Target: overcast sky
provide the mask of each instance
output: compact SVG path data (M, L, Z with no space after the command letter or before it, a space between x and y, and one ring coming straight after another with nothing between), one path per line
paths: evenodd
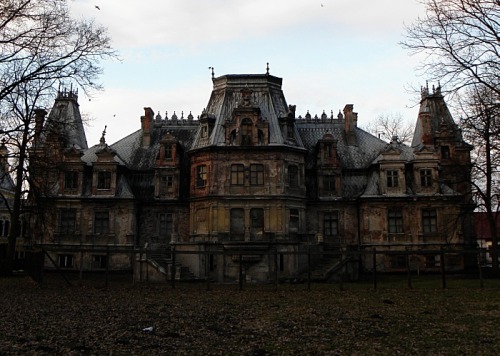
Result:
M87 136L89 146L96 145L106 124L107 128L106 140L109 145L140 128L140 119L144 107L150 107L164 117L166 113L188 116L190 110L196 118L207 104L212 90L210 66L215 68L215 76L230 74L258 74L266 72L266 62L270 67L270 74L283 78L283 89L288 105L297 105L297 115L331 113L336 114L349 102L358 114L358 125L364 126L381 115L402 115L406 120L415 121L417 114L416 102L419 97L408 89L426 84L424 78L415 75L419 59L408 54L398 43L403 39L404 25L412 23L423 10L416 0L144 0L72 0L71 5L75 16L93 18L107 28L122 61L103 62L104 75L100 78L105 90L95 94L90 100L81 94L79 100L81 112L90 119Z

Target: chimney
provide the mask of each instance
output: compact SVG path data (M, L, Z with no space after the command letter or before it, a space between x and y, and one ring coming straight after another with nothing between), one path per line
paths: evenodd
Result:
M35 144L37 143L42 130L47 112L43 109L36 109L34 110L35 116L35 131L34 138Z
M343 111L344 113L344 127L348 146L349 145L356 145L356 141L355 130L357 126L357 119L358 113L353 112L353 104L346 104Z
M145 107L144 109L145 113L144 116L141 116L141 128L143 132L142 141L142 146L145 147L149 147L151 142L151 128L154 116L154 111L149 107Z
M0 172L6 174L8 173L8 159L9 151L6 146L5 143L5 141L2 141L1 145L0 143Z

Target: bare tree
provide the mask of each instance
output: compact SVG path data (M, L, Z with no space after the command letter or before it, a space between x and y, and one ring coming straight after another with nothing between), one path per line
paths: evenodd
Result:
M499 271L496 229L493 225L498 205L499 180L498 173L499 162L498 152L499 138L498 123L498 104L500 96L500 0L420 0L426 9L426 14L406 29L406 38L401 45L412 52L427 55L421 67L422 74L434 81L441 81L449 92L453 93L455 105L463 114L462 125L464 137L476 147L473 157L473 176L471 181L478 206L487 212L493 237L493 269Z
M398 113L393 115L392 114L382 115L378 116L376 120L369 123L365 128L365 130L377 136L382 140L390 142L394 137L398 137L399 141L405 144L410 144L413 136L413 129L408 122L405 121L402 115Z
M413 53L420 53L427 56L420 69L423 75L433 81L441 81L442 86L453 92L457 92L464 88L479 84L498 94L500 93L500 32L500 0L419 0L427 8L425 17L417 19L415 23L406 28L406 38L401 45Z
M472 153L472 177L471 182L474 189L475 199L479 210L486 212L487 219L493 246L497 246L498 240L497 221L500 217L500 97L485 87L480 86L475 88L470 88L465 97L460 98L461 107L464 115L461 122L465 138L474 144L474 149ZM498 249L492 248L492 265L494 269L498 269Z
M70 17L67 0L3 0L0 5L0 116L2 133L12 155L10 162L16 185L12 204L9 208L11 213L11 220L6 261L2 265L2 272L7 274L11 272L15 252L16 242L21 230L21 206L28 180L29 154L34 132L35 120L35 111L40 107L48 107L62 81L72 81L86 92L96 90L101 88L96 81L101 73L100 60L115 57L105 28L96 25L93 21L75 20Z

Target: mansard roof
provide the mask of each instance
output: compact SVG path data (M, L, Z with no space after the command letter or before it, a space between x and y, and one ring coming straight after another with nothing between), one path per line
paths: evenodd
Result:
M326 122L320 122L301 120L297 120L296 125L305 147L309 151L306 163L306 168L313 168L316 160L316 153L315 148L318 142L327 134L332 135L337 141L337 150L341 166L345 169L363 169L367 168L383 149L387 146L386 142L357 127L354 129L357 145L348 145L344 124L344 119L333 119Z
M85 132L79 108L78 99L78 94L71 90L69 91L59 91L53 107L50 112L45 129L45 132L55 134L58 138L63 139L66 147L74 147L84 150L88 148Z
M243 75L225 75L217 78L213 78L213 90L207 106L204 112L215 119L214 128L208 140L202 140L199 132L192 147L194 149L209 146L226 146L224 125L225 121L231 119L234 110L239 108L243 100L243 90L251 91L249 107L258 108L262 119L268 122L269 126L269 145L290 145L298 147L302 147L302 143L298 140L292 141L286 141L281 132L278 119L282 117L286 117L289 110L281 87L282 83L282 79L268 74L247 74Z

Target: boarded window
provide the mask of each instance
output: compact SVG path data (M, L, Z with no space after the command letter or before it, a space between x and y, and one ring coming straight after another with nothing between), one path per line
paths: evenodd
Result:
M173 214L169 213L160 213L158 216L158 220L159 234L160 238L165 237L169 237L172 235L173 229Z
M230 212L230 229L231 239L234 240L243 240L244 238L245 225L244 218L244 209L238 208L233 208Z

